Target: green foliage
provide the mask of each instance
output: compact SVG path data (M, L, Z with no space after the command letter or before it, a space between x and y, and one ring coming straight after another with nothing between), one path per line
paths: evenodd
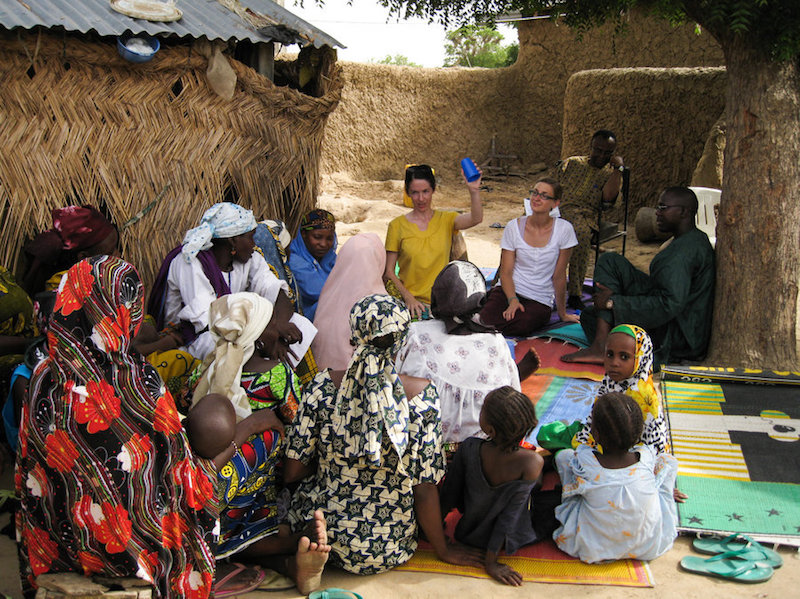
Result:
M379 64L393 65L398 66L421 67L421 65L417 63L411 61L405 56L400 54L396 54L393 56L388 54L382 59L374 59L370 61Z
M732 43L744 44L763 53L771 59L780 60L798 59L800 55L800 0L378 0L382 5L391 9L393 13L403 17L416 16L438 21L446 25L453 23L460 25L481 22L490 22L500 14L517 11L525 15L550 15L555 18L562 14L565 22L580 34L593 27L611 21L618 32L624 29L626 13L636 5L675 22L696 21L725 47Z
M444 66L458 66L495 68L508 66L514 62L518 54L518 45L502 46L503 35L491 27L479 25L465 25L457 29L446 33L445 57Z

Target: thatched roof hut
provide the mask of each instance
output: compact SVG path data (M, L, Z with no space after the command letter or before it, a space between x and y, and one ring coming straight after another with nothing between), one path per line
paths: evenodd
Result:
M245 0L247 10L236 0L181 0L182 19L169 23L154 23L117 14L104 2L73 0L25 0L0 6L0 182L0 264L16 269L23 240L51 226L51 209L71 204L98 205L120 226L150 204L166 188L161 200L136 224L121 232L124 256L138 267L149 284L165 253L180 242L184 231L197 223L202 212L214 202L232 198L255 212L257 217L284 219L293 229L303 212L315 206L324 123L339 101L342 85L332 46L340 44L269 0ZM118 54L116 36L149 34L160 40L161 48L148 63L131 63ZM303 46L295 63L273 62L275 39ZM231 85L228 99L213 90L207 72L211 65L223 69L222 83Z

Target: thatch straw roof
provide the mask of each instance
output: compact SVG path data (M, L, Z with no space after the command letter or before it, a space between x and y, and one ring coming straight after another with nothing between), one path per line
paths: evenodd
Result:
M316 98L275 84L243 64L230 60L238 78L234 98L228 102L213 93L206 82L207 60L188 46L165 47L147 64L131 64L119 57L112 43L92 42L45 33L0 37L0 148L0 263L15 269L23 239L51 226L51 209L75 203L104 206L118 225L142 209L169 184L164 199L138 223L122 233L123 255L139 268L146 283L151 282L164 254L181 241L184 231L196 224L204 210L234 190L241 204L254 210L257 217L284 219L293 230L303 212L315 206L319 174L318 169L325 120L338 103L343 85L332 51L322 62L322 93Z

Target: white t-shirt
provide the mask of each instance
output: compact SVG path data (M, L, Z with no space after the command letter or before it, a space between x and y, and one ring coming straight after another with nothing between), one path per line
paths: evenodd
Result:
M202 359L214 348L215 342L208 330L202 332L209 324L209 306L217 297L210 282L204 273L200 261L195 257L188 264L180 253L171 262L167 279L167 289L165 301L165 322L178 322L182 320L191 322L199 336L187 346L187 350L195 357ZM255 251L246 264L234 260L232 272L222 272L232 293L250 291L260 295L274 304L280 290L288 291L288 286L274 275L261 254Z
M501 242L501 249L516 252L513 276L517 296L534 300L548 306L552 306L554 301L554 289L552 279L560 251L577 246L578 242L572 225L564 219L556 218L549 242L544 247L532 247L525 242L523 235L526 217L521 217L511 221L506 225Z

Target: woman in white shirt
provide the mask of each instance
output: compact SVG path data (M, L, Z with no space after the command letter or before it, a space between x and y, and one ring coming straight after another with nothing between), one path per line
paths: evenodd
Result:
M273 321L281 342L275 346L282 350L276 358L285 360L289 344L302 339L302 335L295 325L288 321L294 311L286 293L288 286L271 272L263 256L255 251L253 237L257 223L251 211L233 203L223 202L214 205L205 212L199 226L187 232L182 245L168 254L156 278L147 311L156 319L158 331L169 323L174 325L188 351L201 360L214 349L214 341L208 330L210 304L219 297L231 293L251 291L274 303Z
M480 321L496 328L506 336L527 336L547 324L550 318L554 299L558 314L562 321L578 322L578 316L566 313L566 273L572 248L578 244L572 224L558 217L558 212L554 210L559 204L563 189L555 179L541 178L531 192L531 215L512 220L506 225L501 244L500 283L491 290L487 301L480 313Z

